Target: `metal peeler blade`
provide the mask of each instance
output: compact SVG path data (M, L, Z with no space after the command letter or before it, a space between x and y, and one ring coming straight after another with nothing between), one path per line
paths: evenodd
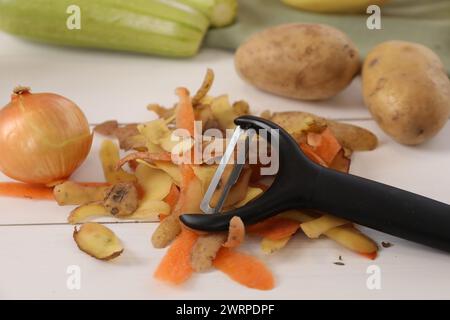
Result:
M219 213L222 209L229 192L234 184L236 183L245 164L246 163L236 163L223 189L217 204L215 207L211 207L210 203L214 193L216 190L220 182L226 167L232 158L234 150L238 143L240 138L245 134L245 147L242 151L245 153L243 158L245 159L248 148L248 144L253 135L253 131L248 132L237 125L224 154L221 159L218 167L204 196L200 205L200 209L206 214Z

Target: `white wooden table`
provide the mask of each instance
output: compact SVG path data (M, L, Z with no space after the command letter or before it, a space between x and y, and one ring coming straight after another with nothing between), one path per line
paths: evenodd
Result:
M218 271L194 276L185 286L173 287L159 282L151 276L165 251L152 248L149 239L155 225L146 223L115 223L109 225L123 241L126 249L123 255L115 261L107 263L94 260L77 249L72 239L73 227L65 222L70 208L60 207L50 202L36 202L0 197L0 299L30 298L35 299L67 298L72 299L96 298L115 299L276 299L356 298L363 299L430 298L450 298L450 255L371 230L366 230L377 242L388 241L394 244L390 249L381 249L378 259L370 261L344 249L326 239L311 241L300 235L279 253L269 256L261 255L256 241L248 241L243 249L259 255L275 273L277 285L274 290L266 292L247 289L229 280ZM381 145L373 152L355 154L351 169L352 173L394 185L450 204L450 124L436 138L423 146L412 148L399 145L382 133L370 117L362 102L359 78L337 98L322 103L307 103L280 98L258 91L238 78L234 70L232 53L204 49L196 58L185 60L171 60L137 55L58 48L25 42L0 33L0 106L8 103L11 89L18 84L31 86L35 92L50 91L65 95L78 103L92 124L115 118L125 123L153 119L145 107L149 102L158 102L169 105L175 101L174 88L181 85L196 90L207 67L213 68L216 74L216 81L212 90L214 94L229 93L232 99L246 99L254 111L271 110L304 110L334 119L341 119L368 128L377 134ZM79 180L91 181L101 179L102 175L97 155L100 137L96 137L91 155L74 176ZM81 271L81 290L70 290L67 286L67 268L72 265L79 266ZM369 290L366 284L368 277L367 268L375 264L381 272L381 290ZM345 266L334 265L341 254ZM0 180L8 180L3 175Z

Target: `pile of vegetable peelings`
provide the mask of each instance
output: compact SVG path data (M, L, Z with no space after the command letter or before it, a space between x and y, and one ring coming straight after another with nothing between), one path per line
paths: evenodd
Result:
M228 232L218 233L199 233L183 226L178 218L180 214L200 212L199 205L217 167L215 163L185 164L179 165L173 162L171 155L175 145L173 134L176 129L184 129L193 134L195 120L202 122L202 133L211 128L223 131L234 128L233 120L238 116L249 114L249 106L244 100L230 103L227 95L213 97L207 94L214 80L214 73L209 69L200 88L192 97L186 88L176 88L178 101L171 109L155 104L148 105L148 109L160 116L155 120L140 124L119 125L117 121L108 121L96 126L95 132L112 138L103 140L100 150L100 157L106 182L92 183L83 183L67 180L50 189L43 187L23 192L32 198L52 198L61 206L78 206L68 215L68 222L75 225L73 237L79 249L97 259L110 260L119 257L124 249L119 238L107 226L91 221L101 216L113 217L122 220L141 220L159 223L151 237L153 248L166 249L166 253L154 273L154 277L160 280L179 285L189 280L193 273L206 271L214 267L244 286L267 291L275 287L274 275L262 262L239 248L247 236L260 239L260 249L267 254L274 254L285 247L293 237L302 232L309 238L314 239L324 236L361 255L374 260L377 255L377 244L361 232L350 222L325 213L308 210L291 210L252 225L245 226L239 217L232 218ZM291 134L308 157L323 166L344 172L349 172L351 154L355 151L373 150L377 144L377 136L360 127L328 120L308 113L300 112L271 113L266 111L260 115L280 125ZM257 198L269 187L270 180L260 175L261 164L246 165L237 182L232 188L225 202L224 211L240 207ZM192 140L183 147L183 152L191 152L195 144L226 143L204 135L200 142ZM219 199L221 183L216 191L211 204ZM221 179L226 179L231 170L230 164ZM127 151L126 157L120 159L120 150Z

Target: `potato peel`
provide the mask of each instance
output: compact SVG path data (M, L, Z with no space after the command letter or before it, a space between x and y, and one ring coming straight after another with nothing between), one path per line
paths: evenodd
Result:
M234 206L237 208L244 206L248 203L252 201L258 197L263 193L263 190L261 188L257 187L248 187L247 192L244 199L235 204Z
M68 217L68 222L71 224L75 224L83 222L91 218L102 216L110 216L110 215L104 206L102 202L96 202L94 203L86 204L78 207L72 211Z
M208 270L212 267L213 261L225 241L227 237L225 233L213 233L211 234L203 235L198 238L193 248L191 255L191 265L195 272L203 272Z
M262 239L261 244L261 250L266 254L272 254L281 249L284 248L292 237L293 236L291 236L276 240L274 240L266 237Z
M144 142L146 142L141 138L145 138L139 134L139 132L137 128L137 124L128 124L118 128L114 131L114 135L118 140L120 149L129 150L139 148L145 146Z
M165 202L161 200L146 199L141 202L135 212L128 216L121 217L122 219L131 220L143 220L147 221L156 222L160 221L160 215L169 215L171 210L170 205Z
M329 238L350 250L362 254L373 254L377 252L378 248L375 242L357 229L351 224L340 226L331 229L325 232L324 235ZM291 219L294 219L302 223L315 220L317 216L312 212L301 210L290 210L280 214L279 216Z
M355 252L362 254L372 254L378 252L378 247L376 243L353 226L351 225L345 225L347 226L342 226L331 229L324 233L326 236L331 239L343 246Z
M230 221L229 225L228 236L228 237L226 241L223 245L224 247L231 248L235 248L242 244L244 240L245 236L245 226L241 218L237 216L234 216Z
M171 161L171 157L170 153L162 152L164 153L139 152L129 154L115 163L115 170L119 169L120 168L126 163L133 160L141 160L151 164L155 162L156 161Z
M108 188L107 186L85 186L81 184L70 181L67 181L63 183L55 186L53 190L54 197L58 204L62 206L69 205L80 205L92 202L99 201L103 200L105 193Z
M161 222L158 226L154 233L152 234L151 241L154 248L163 248L167 246L181 231L181 225L179 221L179 217L174 213L163 220Z
M136 169L135 174L140 185L145 191L145 195L143 200L163 200L169 193L172 186L173 181L169 174L162 170L157 169L143 164L139 164Z
M214 117L218 122L221 130L231 129L235 128L234 120L237 116L229 101L228 95L223 95L213 99L211 103L211 109Z
M105 178L109 183L113 184L121 182L131 182L136 180L135 176L117 167L116 166L120 159L119 149L113 141L109 140L104 140L101 145L100 152L100 157Z
M118 128L119 126L117 121L115 120L110 120L99 124L94 127L94 131L102 135L107 136L113 136Z
M78 229L74 227L73 237L79 249L89 255L97 259L107 261L115 258L121 255L124 249L120 241L114 233L114 232L105 226L97 223L90 222L84 224Z
M157 114L158 117L167 120L173 117L175 113L176 107L168 108L166 108L158 104L154 103L147 105L147 109Z
M137 189L133 183L117 183L109 188L106 194L104 199L103 204L105 208L112 216L119 217L129 216L135 212L138 206L138 193Z
M373 133L366 129L353 125L325 119L316 115L305 112L299 112L291 111L293 112L266 113L263 115L282 127L291 134L303 130L305 127L305 122L309 119L322 123L329 127L333 134L343 147L356 151L367 151L375 149L378 143L378 139Z
M195 174L200 181L202 185L202 188L204 194L208 188L213 177L216 171L218 166L216 165L195 165L197 166L192 166L192 168Z
M145 137L147 141L156 146L160 145L162 141L166 138L171 136L171 132L168 127L164 119L158 119L139 125L138 128L139 132Z
M204 99L195 105L194 114L195 112L195 118L196 120L201 122L202 126L202 132L203 132L209 129L214 129L219 127L218 121L215 119L213 114L211 108L210 104L204 104L202 103Z
M201 102L201 101L208 93L214 81L214 74L213 70L208 68L201 86L193 97L192 99L192 103L194 106Z
M171 215L166 218L162 221L154 232L151 239L152 243L155 248L162 248L168 245L181 231L181 224L179 220L179 215L183 213L192 213L201 212L200 207L200 203L203 197L201 182L195 175L190 165L182 165L181 168L182 176L182 180L180 192L177 203Z
M178 166L171 162L167 161L163 161L157 160L158 161L154 161L154 166L159 169L162 170L168 174L176 185L179 186L181 185L181 172L179 166Z
M244 169L240 176L238 180L233 186L230 191L224 203L224 208L228 208L245 199L251 175L251 170ZM211 199L211 206L214 207L216 206L225 185L229 177L229 173L231 173L232 166L227 166L224 173L221 178L221 182L215 191Z
M144 136L140 134L135 135L131 136L125 138L121 140L119 140L119 145L122 150L129 151L129 150L144 151L146 147L146 140Z
M328 120L328 125L330 129L339 141L343 147L356 151L369 151L373 150L377 147L378 143L378 139L375 134L374 134L368 130L361 127L345 123L334 121Z
M233 109L235 114L237 117L250 114L250 108L249 104L245 101L244 100L240 100L235 102L234 102L232 106Z
M308 222L302 223L300 226L301 228L308 238L315 239L319 237L325 233L329 230L349 223L348 221L340 218L325 214L319 218Z

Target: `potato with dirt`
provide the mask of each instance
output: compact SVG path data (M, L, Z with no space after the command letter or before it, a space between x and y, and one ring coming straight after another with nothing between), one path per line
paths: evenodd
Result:
M389 41L380 44L370 51L364 63L362 73L364 102L379 125L384 131L398 142L407 145L415 145L425 142L437 134L447 121L450 114L450 82L443 65L438 56L430 49L422 45L414 43L401 41Z
M235 55L235 66L238 73L242 78L262 90L286 97L303 100L320 100L333 97L347 87L360 69L360 60L358 50L349 38L342 32L330 26L318 24L306 24L297 23L282 25L270 28L254 35L239 47Z

